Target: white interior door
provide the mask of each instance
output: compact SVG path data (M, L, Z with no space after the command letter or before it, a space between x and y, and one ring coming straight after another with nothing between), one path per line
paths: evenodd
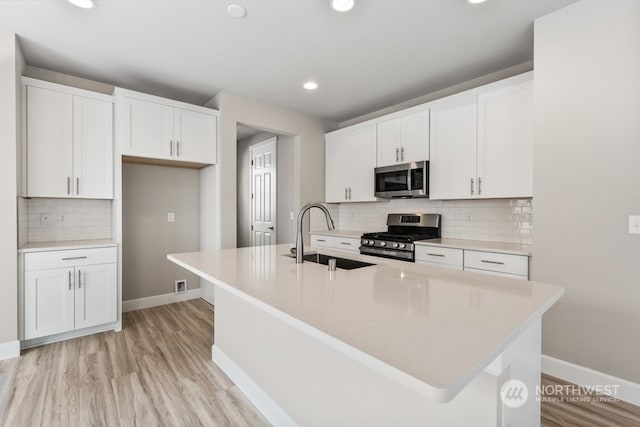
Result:
M276 243L277 195L277 182L276 178L277 170L277 138L272 138L262 143L252 146L250 150L251 164L251 246L271 245Z

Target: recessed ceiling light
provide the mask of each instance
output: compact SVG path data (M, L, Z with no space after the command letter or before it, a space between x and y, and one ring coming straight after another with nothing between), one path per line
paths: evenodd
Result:
M92 9L96 7L96 4L94 0L68 0L70 3L78 7L86 9Z
M354 6L355 0L331 0L331 6L335 11L342 12L346 12L351 10Z
M480 4L485 2L487 0L468 0L466 1L470 4Z
M247 13L246 9L242 6L237 4L232 4L228 6L226 10L228 14L232 17L240 19L245 17Z
M308 90L314 90L318 88L318 84L316 82L310 81L308 81L304 83L303 87Z

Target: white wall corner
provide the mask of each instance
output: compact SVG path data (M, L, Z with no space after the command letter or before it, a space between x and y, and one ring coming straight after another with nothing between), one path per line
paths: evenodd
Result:
M18 340L12 341L0 344L0 361L1 361L21 356L20 355L20 342Z
M174 303L193 299L197 299L201 297L201 288L189 290L183 293L171 293L125 301L122 302L122 313L126 312L148 308Z
M570 382L574 384L583 386L596 385L605 385L618 386L614 397L621 400L636 406L640 406L640 384L597 371L559 359L544 355L542 355L542 373Z

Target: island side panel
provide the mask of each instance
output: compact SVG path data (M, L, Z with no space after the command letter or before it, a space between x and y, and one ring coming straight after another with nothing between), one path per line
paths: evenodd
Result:
M483 372L449 403L437 403L368 367L351 357L339 352L251 303L217 286L216 293L214 360L274 425L327 426L349 426L358 425L381 426L392 425L415 426L433 425L446 426L466 426L471 425L502 426L503 408L499 399L500 387L504 380L504 375L496 376Z

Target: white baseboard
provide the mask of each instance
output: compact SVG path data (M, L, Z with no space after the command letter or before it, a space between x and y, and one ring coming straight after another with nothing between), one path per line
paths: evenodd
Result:
M201 298L201 288L196 289L191 289L183 293L171 293L154 296L132 300L124 301L122 303L122 312L126 312L148 308L194 299Z
M214 345L212 348L212 359L256 408L267 420L272 426L297 427L298 424L293 421L259 386L236 364L221 350Z
M6 360L20 356L20 343L17 339L16 341L12 341L0 344L0 361Z
M542 354L542 372L547 374L578 385L619 385L617 393L614 397L640 407L640 384L636 383L578 365L548 356Z

